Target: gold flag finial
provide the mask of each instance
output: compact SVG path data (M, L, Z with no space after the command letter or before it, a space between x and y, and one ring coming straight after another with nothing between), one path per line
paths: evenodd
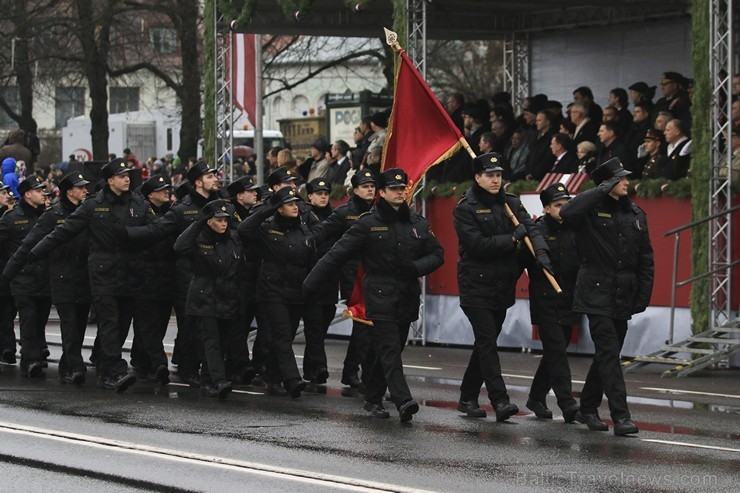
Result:
M398 34L384 27L384 31L386 36L386 40L387 44L397 51L401 50L401 46L398 42Z

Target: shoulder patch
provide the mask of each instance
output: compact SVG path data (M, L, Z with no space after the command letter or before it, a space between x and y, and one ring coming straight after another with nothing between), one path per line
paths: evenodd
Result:
M389 230L388 226L375 226L370 228L370 231L387 231Z
M196 209L197 210L188 209L190 210L185 210L181 213L184 215L195 215L199 213L200 212Z
M477 214L487 214L492 212L492 210L490 209L479 209L474 212Z
M609 213L601 212L598 212L597 215L599 217L610 218L613 216Z
M280 231L272 229L269 229L268 232L268 234L272 234L282 236L284 236L284 233Z

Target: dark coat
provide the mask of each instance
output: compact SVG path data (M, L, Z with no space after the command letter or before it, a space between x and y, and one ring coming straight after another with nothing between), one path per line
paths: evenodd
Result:
M90 302L91 298L88 267L88 259L89 249L87 232L84 231L68 242L52 250L49 255L48 265L52 300L53 304L66 303L85 304ZM59 202L44 213L13 256L13 261L10 265L8 273L9 277L14 276L19 268L26 266L28 252L44 238L52 232L57 225L63 224L66 220L78 207L62 197Z
M42 257L86 231L88 235L90 249L88 264L92 295L136 296L144 280L140 251L127 242L125 230L126 226L142 226L154 220L154 214L149 205L140 195L127 192L118 197L106 186L92 198L87 200L48 236L35 246L31 251L35 256Z
M556 132L555 128L550 130L541 135L537 136L536 140L531 143L527 164L527 174L532 176L535 181L539 181L552 169L555 159L550 148L552 137Z
M597 160L598 163L597 166L611 159L616 157L620 159L620 161L624 162L626 153L626 149L624 145L618 137L611 144L607 146L602 144L599 148L599 152Z
M26 261L26 249L20 256L15 254L40 220L40 216L44 211L44 207L34 208L22 200L15 208L5 214L0 220L0 243L4 251L4 255L9 259L2 275L11 280L10 285L10 290L13 296L21 295L40 296L50 296L49 267L47 259L35 259L29 262Z
M16 161L22 160L26 163L28 172L33 171L33 154L31 150L25 146L25 140L26 132L21 129L17 129L10 132L8 139L8 144L0 147L0 162L9 157L16 159Z
M555 277L562 290L560 294L556 293L541 269L535 263L533 258L529 256L528 274L530 279L529 290L531 320L533 324L540 324L551 323L565 325L574 325L580 323L581 315L572 311L573 296L579 267L575 231L566 224L559 223L546 214L537 219L535 225L547 243L553 268L556 273Z
M314 293L309 302L320 305L333 305L337 303L337 297L339 281L339 271L332 278L328 280ZM327 207L321 208L312 205L312 210L314 214L319 220L319 224L326 221L333 214L333 208L329 204ZM321 258L333 245L336 239L319 240L315 237L317 251L317 258ZM316 226L312 230L315 236L315 230Z
M578 168L578 158L576 152L572 151L567 151L562 157L559 161L555 162L553 168L550 172L554 173L558 173L571 174L576 172Z
M207 226L206 218L201 218L186 229L177 239L174 245L175 252L181 257L191 259L192 276L187 296L186 313L193 316L212 317L223 319L234 319L238 317L240 297L238 277L243 265L242 244L236 232L230 229L222 234L217 234Z
M171 234L144 249L141 253L142 263L144 267L145 281L139 294L140 299L157 300L174 300L176 292L176 258L173 248L177 235ZM151 206L156 217L163 217L170 209L171 204L167 203L160 207Z
M644 311L649 304L652 290L654 275L653 251L649 237L646 215L639 207L626 197L616 200L598 187L579 194L562 207L560 214L564 221L576 228L580 268L577 277L573 308L576 312L601 315L621 320L629 320L633 314Z
M598 136L599 124L593 120L589 119L581 128L579 132L574 136L573 141L573 146L576 147L580 143L586 141L596 144L598 143Z
M328 218L313 228L311 228L319 243L328 243L332 245L350 228L361 215L367 212L371 209L372 205L354 195L352 195L346 203L336 208ZM340 274L340 290L342 299L349 300L351 296L356 278L360 259L356 258L348 261L342 266Z
M310 293L348 261L358 256L366 273L362 283L367 319L394 322L403 324L418 319L420 288L418 277L429 274L444 263L444 251L432 232L426 219L412 211L404 204L398 213L385 201L381 199L369 212L361 216L333 247L321 259L304 282L304 289Z
M482 307L498 310L506 309L514 304L516 283L523 270L518 261L518 252L513 239L514 224L504 211L504 202L508 205L519 221L526 226L531 241L535 250L547 250L547 246L530 216L517 197L502 193L492 195L474 184L456 206L453 213L454 226L459 240L458 281L461 306Z
M266 203L241 223L237 229L244 244L257 243L261 260L257 289L257 300L268 301L294 305L306 303L301 288L302 284L315 262L317 253L313 235L300 215L296 218L285 218L277 213L277 206Z

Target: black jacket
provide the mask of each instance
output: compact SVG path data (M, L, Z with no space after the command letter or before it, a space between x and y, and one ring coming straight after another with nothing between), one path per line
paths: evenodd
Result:
M582 313L602 315L621 320L629 320L633 314L644 311L649 304L652 290L654 275L653 251L649 236L646 215L639 207L626 197L615 200L601 189L595 188L582 193L572 199L562 207L560 214L563 220L576 228L579 259L580 266L575 289L573 310Z
M177 237L174 233L166 236L153 245L148 246L141 252L142 262L144 267L145 281L139 294L139 298L151 300L174 300L176 291L176 261L173 246ZM151 206L156 217L163 217L170 209L171 204L167 203L160 207Z
M539 181L552 169L555 159L550 148L552 137L556 133L556 129L552 129L537 137L537 139L531 143L526 169L528 174L530 174L535 181Z
M142 226L154 220L154 214L149 205L140 195L127 192L118 197L106 186L93 197L83 202L63 223L58 225L51 234L38 243L30 252L41 258L60 246L73 240L80 234L86 231L88 235L90 251L88 261L91 291L93 295L136 296L145 279L139 249L127 243L125 230L126 226Z
M336 208L328 218L317 225L312 230L319 243L326 243L332 245L350 228L361 215L367 212L371 209L372 205L354 195L352 195L346 203ZM349 300L353 290L359 264L359 259L355 258L348 261L342 266L339 278L341 298L345 300Z
M529 256L528 273L530 279L529 290L531 320L533 324L552 323L566 325L580 324L581 315L572 311L574 289L579 268L576 239L576 232L565 223L559 223L546 214L537 219L535 225L548 245L550 256L556 279L562 290L561 294L556 293L541 269L535 263L533 257Z
M15 255L24 241L30 234L44 212L44 207L34 208L22 200L15 208L5 214L0 220L0 244L4 250L3 255L9 258L8 262L3 272L3 276L10 280L10 290L13 296L19 295L42 296L50 296L49 267L47 259L35 259L27 263L25 251L20 255Z
M227 319L234 319L238 317L240 300L238 278L243 266L242 245L236 232L231 229L222 234L217 234L207 226L206 218L202 218L189 226L177 239L173 247L178 256L191 259L192 276L187 296L186 311L187 315Z
M304 291L312 292L349 260L358 256L364 269L363 290L367 317L371 320L378 320L405 323L418 319L420 287L418 277L429 274L444 263L444 251L432 232L426 219L412 211L404 204L397 213L385 200L381 199L369 212L361 216L333 247L321 259L305 280Z
M461 306L483 307L501 311L514 304L516 283L523 270L518 261L518 251L512 237L515 228L504 209L504 200L521 223L527 228L529 236L535 250L547 250L547 246L530 216L517 197L506 194L502 191L494 196L474 184L456 206L453 213L453 219L459 242L458 279ZM531 256L529 252L522 253Z
M301 286L308 273L314 265L317 253L313 235L300 216L296 218L285 218L277 213L277 207L267 202L241 223L238 228L238 232L244 244L257 243L262 261L260 268L257 289L257 300L276 302L287 304L304 304L306 301L302 293Z
M88 257L89 249L87 232L84 231L68 242L52 250L49 255L48 262L52 302L56 304L61 303L73 303L80 304L89 303L91 299L88 268ZM57 225L63 224L66 220L78 207L62 197L59 202L46 211L41 217L13 256L13 260L9 265L7 273L9 277L15 276L21 268L27 268L28 252L45 237L51 233Z
M314 293L308 302L322 305L332 305L337 303L337 297L339 281L339 271L332 278L328 280ZM319 220L319 224L326 221L333 213L333 209L330 204L325 207L321 208L315 206L311 206L312 212ZM321 240L315 237L317 251L317 258L321 258L333 245L336 239ZM316 225L312 231L315 235L315 231Z
M578 158L576 152L572 151L567 151L560 160L553 163L553 168L548 172L557 173L571 174L576 172L578 168Z

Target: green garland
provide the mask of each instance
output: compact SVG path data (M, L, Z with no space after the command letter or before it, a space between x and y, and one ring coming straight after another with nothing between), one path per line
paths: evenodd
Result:
M215 65L214 50L214 15L213 2L216 0L205 0L204 7L204 34L203 39L204 49L203 96L204 116L203 123L204 157L209 161L215 154L215 142L216 138L215 117L215 108L212 103L215 98L215 83L213 75Z
M234 20L236 29L245 28L251 20L255 12L257 4L257 0L245 0L241 9L238 13L232 3L226 0L219 0L218 6L221 13L227 18ZM297 2L294 0L276 0L285 17L291 19L295 18L296 12L300 12L303 16L311 14L314 0L301 0ZM358 4L363 8L373 4L373 0L344 0L345 5L351 9L355 9ZM405 11L405 0L394 0L394 20L395 18L395 9L401 6ZM405 38L405 29L404 31L404 40Z
M710 74L710 30L709 7L707 0L693 0L691 7L692 29L692 49L693 71L695 82L693 97L692 114L693 121L692 132L691 193L693 220L709 216L709 198L711 151L710 118L711 95ZM692 320L692 330L694 334L702 332L709 328L709 312L710 288L708 278L693 282L690 297ZM706 223L692 229L692 276L708 271L709 259L709 241L708 226Z

